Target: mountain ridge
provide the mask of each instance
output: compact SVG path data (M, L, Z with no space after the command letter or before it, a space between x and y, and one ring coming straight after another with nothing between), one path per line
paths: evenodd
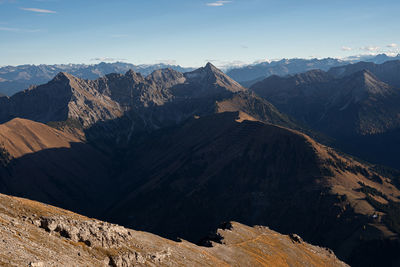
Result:
M62 71L46 84L30 88L11 97L2 99L2 109L0 113L0 122L5 122L16 117L21 117L45 123L64 122L73 121L81 125L83 129L89 129L93 126L98 126L97 130L104 132L106 127L119 128L124 128L124 138L131 136L133 132L153 130L162 127L179 123L192 116L212 113L217 111L216 103L238 96L244 99L254 98L254 101L243 101L241 105L235 105L247 110L241 110L254 115L256 111L251 109L257 108L261 111L263 120L295 126L290 119L282 115L270 104L264 100L257 100L255 95L248 93L248 90L240 85L210 63L192 72L181 73L171 69L165 69L157 70L145 77L131 69L124 74L109 74L95 80L85 80L77 78ZM244 107L246 103L253 106ZM111 139L117 139L114 135ZM96 133L95 129L91 133Z
M186 68L176 65L161 64L147 65L135 65L133 64L120 62L110 63L101 62L101 63L92 65L78 64L67 64L45 65L30 65L10 66L0 67L0 92L10 96L31 86L45 83L49 81L59 72L69 72L75 76L84 79L96 79L110 73L126 73L129 69L133 69L137 72L139 72L146 76L155 70L169 67L184 72L193 70L193 68Z
M228 69L227 74L231 77L239 82L246 87L250 87L256 83L272 75L284 76L298 73L302 73L314 69L319 69L325 71L335 67L339 68L342 66L363 61L379 64L383 63L387 61L396 60L400 59L400 54L396 57L390 57L384 54L380 54L375 56L367 56L353 57L341 59L331 58L315 59L300 59L302 58L285 59L254 64L241 67Z

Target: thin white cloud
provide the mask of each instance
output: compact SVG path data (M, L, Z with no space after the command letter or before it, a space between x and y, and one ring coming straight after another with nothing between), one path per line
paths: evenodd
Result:
M390 43L392 44L388 44L387 47L390 48L395 48L399 45L395 43Z
M42 30L38 29L24 29L8 27L0 27L0 31L13 32L21 32L30 33L39 32Z
M157 64L174 65L177 65L177 61L172 59L167 59L163 60L157 60L156 63Z
M228 3L230 3L233 1L221 1L223 0L214 2L206 3L207 6L214 7L218 7L223 6Z
M45 9L33 8L19 8L22 10L38 13L53 14L58 12L50 10Z
M343 46L341 48L342 51L352 51L353 49L351 47Z
M0 27L0 31L3 31L16 32L20 30L16 28L4 27Z
M377 51L381 48L377 46L366 46L362 47L359 49L371 52L376 51Z
M89 59L92 61L110 62L123 61L127 60L123 58L119 58L103 57L98 57L96 58Z

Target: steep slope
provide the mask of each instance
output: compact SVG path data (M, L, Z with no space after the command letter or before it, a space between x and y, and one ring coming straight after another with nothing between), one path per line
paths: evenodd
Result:
M395 87L400 88L400 60L391 60L380 64L376 64L372 62L361 62L347 65L330 69L329 72L332 75L340 78L351 75L355 73L363 70L367 70L374 74L379 79L384 82L390 85Z
M269 101L281 111L295 118L299 121L307 125L313 125L315 122L320 120L321 116L325 111L325 107L330 95L330 85L333 81L333 77L325 72L318 70L314 70L286 77L272 76L264 80L253 85L251 88L255 93Z
M217 113L230 112L241 112L249 115L249 119L252 118L259 121L283 126L294 129L299 128L292 120L285 115L281 113L270 103L264 99L252 93L243 92L243 93L234 94L232 97L221 100L216 102L217 109Z
M127 226L160 234L173 238L180 237L195 241L205 232L213 229L222 222L233 220L252 225L267 225L283 233L297 232L308 241L332 248L341 258L356 266L381 260L371 254L364 254L369 250L375 249L386 255L385 263L389 264L399 260L394 252L398 246L398 231L390 222L391 214L377 208L377 203L392 203L396 207L400 193L389 179L382 177L373 171L372 167L361 164L353 159L340 156L334 151L315 142L306 136L288 129L247 120L249 116L241 117L242 113L222 113L189 121L180 127L154 133L146 142L136 143L129 149L130 153L125 163L126 168L118 179L120 199L110 208L108 218Z
M3 122L16 117L20 117L44 123L52 121L64 121L68 119L78 120L84 126L88 126L99 120L113 119L123 115L120 106L109 98L101 94L86 81L76 78L66 73L59 73L54 79L47 84L32 88L16 94L3 103L0 113L0 121Z
M2 144L7 150L13 158L19 158L25 155L46 149L61 148L70 148L72 143L80 142L76 138L63 132L58 131L45 125L24 119L17 118L12 120L7 123L0 125L0 139Z
M13 266L65 266L69 265L78 266L242 266L246 265L259 266L348 266L336 258L333 253L328 250L305 243L295 235L289 236L281 235L265 227L250 227L237 223L230 223L228 228L218 229L219 243L212 243L213 247L201 247L183 240L179 242L171 241L146 232L140 232L85 217L50 206L24 199L0 195L0 233L2 240L0 244L0 265Z
M204 67L188 73L185 73L185 77L190 84L196 84L199 89L190 91L195 96L200 96L204 97L210 94L222 93L227 90L231 92L239 92L247 90L237 83L237 82L230 78L210 63L206 63L208 64Z
M326 105L326 109L320 121L314 125L322 131L335 136L345 135L349 136L356 135L372 135L386 132L400 127L400 108L398 104L400 101L400 90L392 87L381 81L368 70L365 70L355 73L342 79L332 88L335 93Z
M0 192L22 196L89 214L93 214L100 209L95 203L107 203L108 196L97 196L108 192L111 181L108 176L108 171L110 164L107 157L71 134L59 131L43 124L23 119L14 119L0 126L0 145L2 152L3 163L0 169Z

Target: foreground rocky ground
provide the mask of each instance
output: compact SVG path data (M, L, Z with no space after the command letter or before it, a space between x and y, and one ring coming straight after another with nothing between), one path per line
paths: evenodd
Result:
M226 224L224 229L219 229L214 237L207 241L208 247L196 245L183 240L177 242L165 239L149 233L131 230L120 226L88 218L71 212L29 200L4 195L0 195L0 266L348 266L336 258L332 251L305 243L296 235L285 236L262 226L249 227L235 222Z

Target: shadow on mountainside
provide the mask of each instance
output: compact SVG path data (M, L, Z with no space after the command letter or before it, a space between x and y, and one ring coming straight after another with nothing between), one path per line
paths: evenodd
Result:
M283 233L298 233L309 242L331 248L343 259L358 267L368 263L375 262L377 256L362 253L371 249L392 251L398 245L397 241L379 240L373 238L366 243L363 239L378 235L378 230L371 225L371 217L355 212L346 196L333 193L328 179L339 179L332 173L333 162L321 162L321 158L316 156L316 148L302 135L280 127L251 121L237 122L238 113L233 112L213 115L198 119L190 119L182 125L157 131L133 141L125 155L123 166L116 182L119 186L118 197L105 215L106 219L134 229L148 231L172 239L182 238L194 242L201 241L205 233L212 232L223 222L232 220L251 225L265 225ZM398 259L389 253L388 264ZM357 174L359 170L355 169L348 172Z
M385 165L396 169L400 171L400 157L398 156L400 149L400 129L395 129L382 134L368 135L351 138L338 142L337 146L343 150L348 152L354 155L374 163Z
M345 195L332 193L328 178L335 179L330 162L322 162L316 152L318 148L301 134L278 126L252 121L237 122L239 112L227 112L203 117L187 119L184 123L149 133L145 130L134 136L125 148L101 146L103 153L89 144L72 143L71 148L47 149L11 160L0 171L0 192L33 199L138 230L148 231L171 239L181 238L196 242L201 241L208 233L213 232L222 222L236 221L250 225L264 225L283 233L297 233L310 243L332 248L340 258L355 266L375 266L379 263L388 266L399 261L397 236L392 241L387 238L376 239L377 229L371 225L371 217L356 213ZM109 125L122 126L114 120L95 126L90 130L97 134L118 131ZM383 259L370 251L386 252L387 258ZM124 116L127 123L131 120ZM95 138L88 140L95 143Z
M99 215L107 204L111 196L109 193L113 186L110 173L111 167L111 162L107 155L103 154L87 144L79 143L71 143L71 148L62 148L46 149L35 153L27 154L19 158L10 159L4 167L0 168L0 192L6 194L23 197L64 208L90 216Z

